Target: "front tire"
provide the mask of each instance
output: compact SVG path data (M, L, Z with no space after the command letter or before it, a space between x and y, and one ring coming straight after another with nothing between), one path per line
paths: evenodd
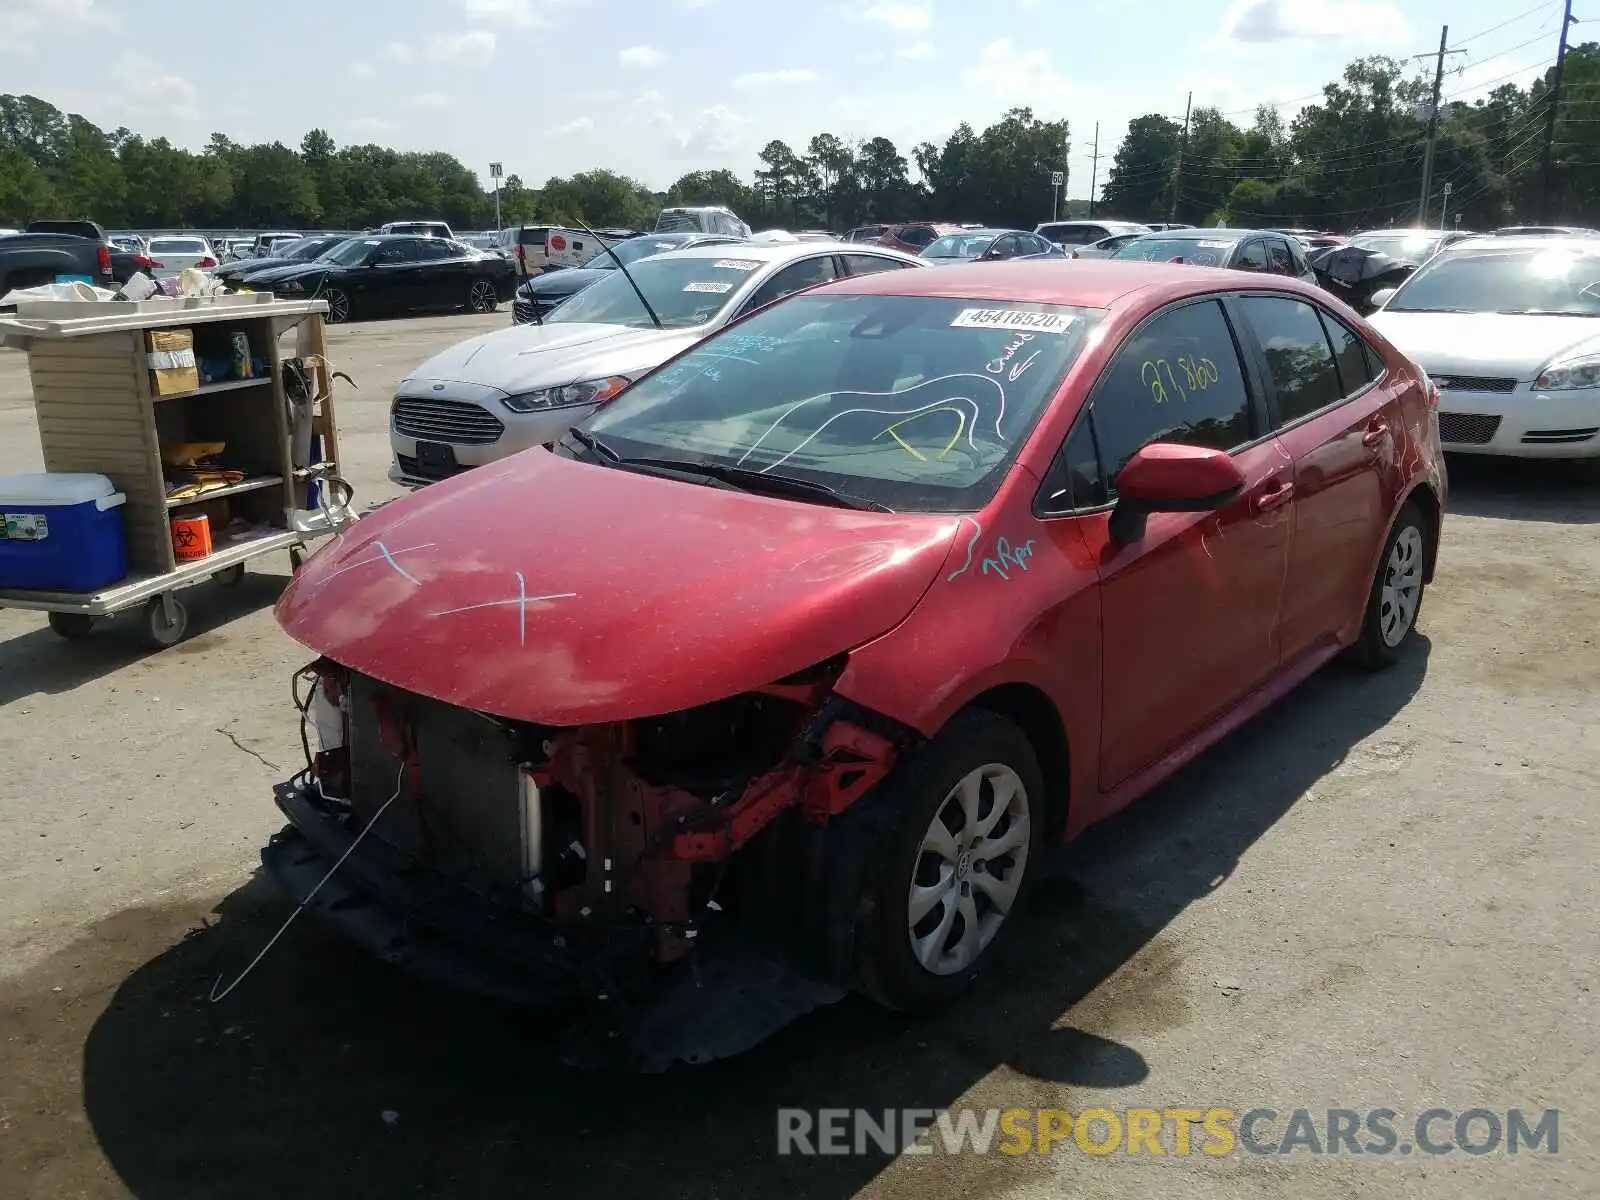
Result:
M922 1011L942 1005L969 986L1016 923L1033 866L1038 860L1046 794L1036 755L1026 735L1007 719L980 709L959 713L937 736L910 753L884 785L897 819L874 855L878 864L863 888L855 950L856 987L873 1000L896 1011Z
M487 280L477 280L469 286L467 298L467 309L476 314L489 314L495 311L499 303L499 296L494 284Z
M351 321L352 306L349 294L340 288L326 288L320 298L328 302L329 310L325 319L328 324L342 324Z
M1386 541L1371 588L1361 633L1351 649L1356 662L1370 670L1383 669L1396 663L1414 635L1425 588L1424 577L1429 547L1428 525L1419 507L1408 501L1401 509Z

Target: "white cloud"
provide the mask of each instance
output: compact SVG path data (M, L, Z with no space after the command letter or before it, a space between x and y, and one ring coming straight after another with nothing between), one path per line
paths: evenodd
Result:
M198 90L187 79L163 71L158 63L141 53L129 50L124 52L110 71L110 81L114 86L116 105L127 113L158 118L199 119Z
M1042 115L1070 107L1073 100L1082 98L1082 90L1074 87L1053 68L1048 51L1041 48L1022 50L1008 38L1001 38L991 42L982 49L975 64L965 70L964 79L968 86L992 99L1005 103L1031 106Z
M908 33L924 31L931 27L932 17L929 9L921 5L901 3L877 3L862 9L845 8L845 14L853 20L881 24L895 31Z
M535 11L532 0L458 0L467 20L516 29L528 29L545 25L545 19Z
M745 73L735 76L732 81L732 86L744 90L763 89L767 87L809 83L818 79L818 74L810 69L780 69Z
M350 69L352 76L358 79L371 79L376 73L376 69L371 63L363 60L357 60L351 64Z
M496 34L486 30L473 30L468 32L429 43L424 50L426 57L435 62L467 65L481 65L490 61L494 56L497 44Z
M31 52L43 41L58 42L76 35L85 35L96 30L114 30L122 27L121 17L107 10L98 0L0 0L0 56L9 53L22 54Z
M667 56L660 50L650 45L635 45L620 50L617 57L620 65L627 67L652 67L662 63Z
M931 41L925 40L919 40L900 48L895 51L895 57L911 60L929 60L937 57L937 49Z
M1222 30L1224 39L1244 43L1265 43L1302 40L1311 41L1356 40L1378 44L1406 43L1411 37L1408 22L1396 7L1385 0L1236 0L1223 19Z
M375 136L389 132L393 127L389 122L381 118L370 116L363 116L355 119L349 123L349 127L354 134L361 135Z
M406 97L404 102L408 108L423 110L445 110L455 106L455 102L449 95L439 92L426 92Z
M497 46L496 34L490 30L477 29L450 36L430 39L417 46L393 40L384 46L381 55L386 61L398 65L409 65L420 59L436 63L454 65L484 65L494 58Z
M553 136L564 136L593 131L595 123L591 117L581 117L549 130Z
M721 104L704 109L690 121L681 121L668 109L660 92L650 88L629 102L628 113L633 122L650 128L658 143L667 147L675 159L707 166L707 160L725 160L740 150L753 151L753 146L747 145L752 120Z

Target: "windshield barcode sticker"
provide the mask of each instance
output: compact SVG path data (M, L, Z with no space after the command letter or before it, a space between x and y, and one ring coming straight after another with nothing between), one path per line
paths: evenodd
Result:
M684 287L683 291L689 293L709 293L722 294L731 291L734 285L730 282L724 281L692 281Z
M1225 249L1230 247L1233 243L1225 241L1209 240L1201 240L1194 243L1199 247L1217 249Z
M743 271L751 271L761 265L758 261L750 260L726 259L719 259L713 263L713 269L725 269Z
M1031 332L1063 334L1076 319L1073 315L1036 310L967 308L960 311L950 324L951 328L990 328Z

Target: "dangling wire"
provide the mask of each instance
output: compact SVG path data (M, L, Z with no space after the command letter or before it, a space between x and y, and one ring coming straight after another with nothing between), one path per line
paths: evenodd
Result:
M219 993L217 987L223 977L220 973L212 987L209 998L212 1003L223 1001L257 967L298 917L355 850L388 808L402 793L407 764L402 762L397 777L395 791L377 810L333 865L289 915L278 929L238 977Z

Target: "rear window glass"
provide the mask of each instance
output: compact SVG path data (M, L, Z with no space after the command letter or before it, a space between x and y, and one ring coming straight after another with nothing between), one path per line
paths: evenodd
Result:
M1221 266L1227 261L1236 243L1236 239L1212 238L1174 238L1149 235L1138 239L1119 248L1113 257L1118 259L1163 262L1178 260L1187 264L1201 266Z

